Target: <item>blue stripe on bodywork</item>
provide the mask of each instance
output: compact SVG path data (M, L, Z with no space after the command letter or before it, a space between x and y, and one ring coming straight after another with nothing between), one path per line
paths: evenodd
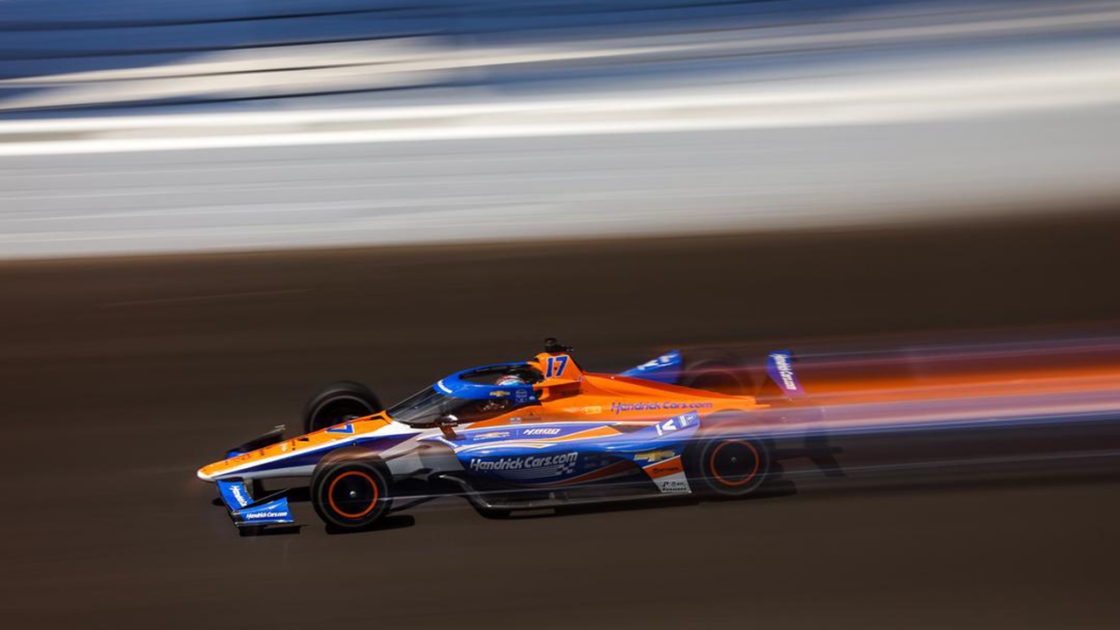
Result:
M456 448L514 441L528 441L554 439L571 435L584 431L612 424L600 422L584 422L578 423L512 425L462 430L458 431L459 438L451 441L440 434L421 438L421 441L437 441Z
M641 454L659 450L671 450L673 455L678 455L700 427L700 415L693 411L626 433L549 442L524 433L537 429L553 429L572 434L592 428L608 426L614 423L580 423L574 426L538 426L499 427L483 430L495 435L492 439L483 434L454 441L432 437L457 448L456 455L464 469L470 474L520 485L545 485L558 483L597 471L623 460L636 461Z

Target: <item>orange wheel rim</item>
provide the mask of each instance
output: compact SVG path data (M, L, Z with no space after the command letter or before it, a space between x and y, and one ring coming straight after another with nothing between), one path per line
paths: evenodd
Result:
M328 488L327 496L329 504L333 510L340 515L347 518L359 518L364 516L373 510L379 498L379 489L376 482L369 474L359 471L348 471L340 475L333 480ZM361 511L356 513L349 513L339 508L334 499L334 490L339 481L350 476L358 476L368 481L373 490L373 496L369 503L368 507Z
M713 476L722 484L733 487L741 486L746 484L756 477L759 471L761 460L757 449L750 442L741 440L732 440L720 443L711 454L709 458L709 468ZM751 451L754 461L754 466L750 473L745 477L738 481L732 481L725 478L716 470L715 459L719 452L729 444L740 444L745 446Z

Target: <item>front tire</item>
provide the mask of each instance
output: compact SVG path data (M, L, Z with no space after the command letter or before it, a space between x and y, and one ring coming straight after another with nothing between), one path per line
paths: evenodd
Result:
M308 433L343 423L350 419L368 416L380 412L384 407L370 388L360 383L348 381L339 381L324 388L307 403L304 412L304 432Z
M392 501L390 476L373 459L338 459L322 462L317 466L311 482L311 501L316 512L323 521L340 529L353 531L368 528L382 518L391 509Z

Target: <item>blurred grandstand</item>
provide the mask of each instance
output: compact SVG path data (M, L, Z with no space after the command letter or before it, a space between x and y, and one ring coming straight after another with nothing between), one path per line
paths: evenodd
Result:
M933 2L926 0L734 0L690 2L675 0L487 0L472 2L437 0L210 1L128 0L92 3L75 0L8 0L0 4L0 22L4 43L0 55L0 112L82 111L283 100L283 106L404 103L477 99L530 92L617 91L646 87L687 89L819 78L823 68L914 68L923 59L927 71L958 67L981 52L994 55L1028 47L1103 44L1120 29L1120 5L1114 2ZM937 51L949 57L932 64Z
M1120 190L1112 169L1120 142L1116 105L1120 100L1120 1L749 0L682 2L678 0L495 0L472 2L437 0L210 1L130 0L91 3L74 0L5 0L0 5L0 250L3 257L386 243L825 227L1110 203ZM143 159L105 155L141 152Z

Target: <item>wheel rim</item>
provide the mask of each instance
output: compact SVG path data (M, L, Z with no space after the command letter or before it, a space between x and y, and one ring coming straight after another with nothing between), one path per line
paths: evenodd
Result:
M709 467L712 477L721 484L730 487L740 487L748 484L758 477L761 467L761 457L757 448L748 441L740 440L732 440L720 443L712 452L709 458Z
M339 424L350 419L362 417L369 415L374 412L369 405L357 399L347 398L332 401L316 410L312 418L312 431L318 430Z
M373 477L366 472L356 471L347 471L337 476L329 485L327 495L329 505L336 513L343 517L353 519L364 517L374 509L379 497L379 488Z

